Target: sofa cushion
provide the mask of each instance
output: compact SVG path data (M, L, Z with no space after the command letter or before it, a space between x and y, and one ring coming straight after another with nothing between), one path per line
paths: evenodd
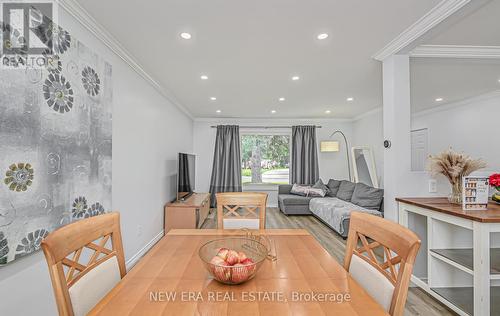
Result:
M329 226L343 236L347 236L347 233L350 215L352 211L358 211L378 216L382 216L382 213L375 210L371 210L361 207L350 202L348 202L335 198L326 197L324 198L312 198L309 205L309 209L315 216L319 218Z
M379 210L382 203L383 198L384 194L384 190L372 187L362 183L356 183L353 194L352 193L351 203L355 204L368 209Z
M327 185L329 192L326 194L330 197L336 197L338 191L341 183L341 181L330 179Z
M309 193L308 196L320 197L324 197L329 191L328 187L323 183L321 179L320 179L309 189Z
M278 196L278 197L280 204L285 205L309 205L310 200L314 197L309 197L301 196L290 194L283 194Z
M293 184L291 191L290 189L290 194L294 195L305 196L303 197L307 196L310 188L310 186L301 185L297 184Z
M287 184L281 184L283 185L278 185L278 194L290 194L291 188L292 190L293 185Z
M339 187L336 197L345 201L346 201L350 202L356 185L355 183L346 180L342 180Z

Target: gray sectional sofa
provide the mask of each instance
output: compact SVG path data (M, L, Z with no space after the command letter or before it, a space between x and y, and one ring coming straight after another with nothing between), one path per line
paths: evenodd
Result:
M314 186L325 187L326 195L323 197L303 196L290 193L293 185L279 185L278 200L279 209L286 215L313 215L319 219L338 233L343 237L347 237L349 227L350 213L353 211L359 211L383 217L383 190L371 187L361 183L354 183L346 180L340 181L331 179L326 186L320 181Z

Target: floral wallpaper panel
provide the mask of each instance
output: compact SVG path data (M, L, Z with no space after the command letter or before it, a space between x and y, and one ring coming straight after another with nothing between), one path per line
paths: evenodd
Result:
M44 18L39 20L37 35L44 43L53 47L52 51L47 49L42 55L48 61L44 67L22 67L0 68L0 267L40 249L41 242L53 229L81 219L102 214L111 210L112 157L112 68L108 63L61 27ZM13 39L17 34L15 30L0 21L2 31L11 32ZM3 42L3 32L0 32L0 38Z

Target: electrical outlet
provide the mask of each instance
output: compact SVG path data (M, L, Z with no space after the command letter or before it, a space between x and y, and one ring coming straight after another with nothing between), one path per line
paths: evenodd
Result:
M137 228L137 236L141 236L143 232L143 228L142 225L138 225Z
M429 193L437 193L437 180L435 179L430 179L428 183L429 185Z

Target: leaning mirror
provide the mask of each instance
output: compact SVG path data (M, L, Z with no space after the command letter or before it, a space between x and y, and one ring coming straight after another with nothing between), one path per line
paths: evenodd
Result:
M352 154L354 177L354 182L360 182L373 187L378 188L378 179L376 171L375 162L373 154L372 149L368 147L361 146L359 147L352 147Z

